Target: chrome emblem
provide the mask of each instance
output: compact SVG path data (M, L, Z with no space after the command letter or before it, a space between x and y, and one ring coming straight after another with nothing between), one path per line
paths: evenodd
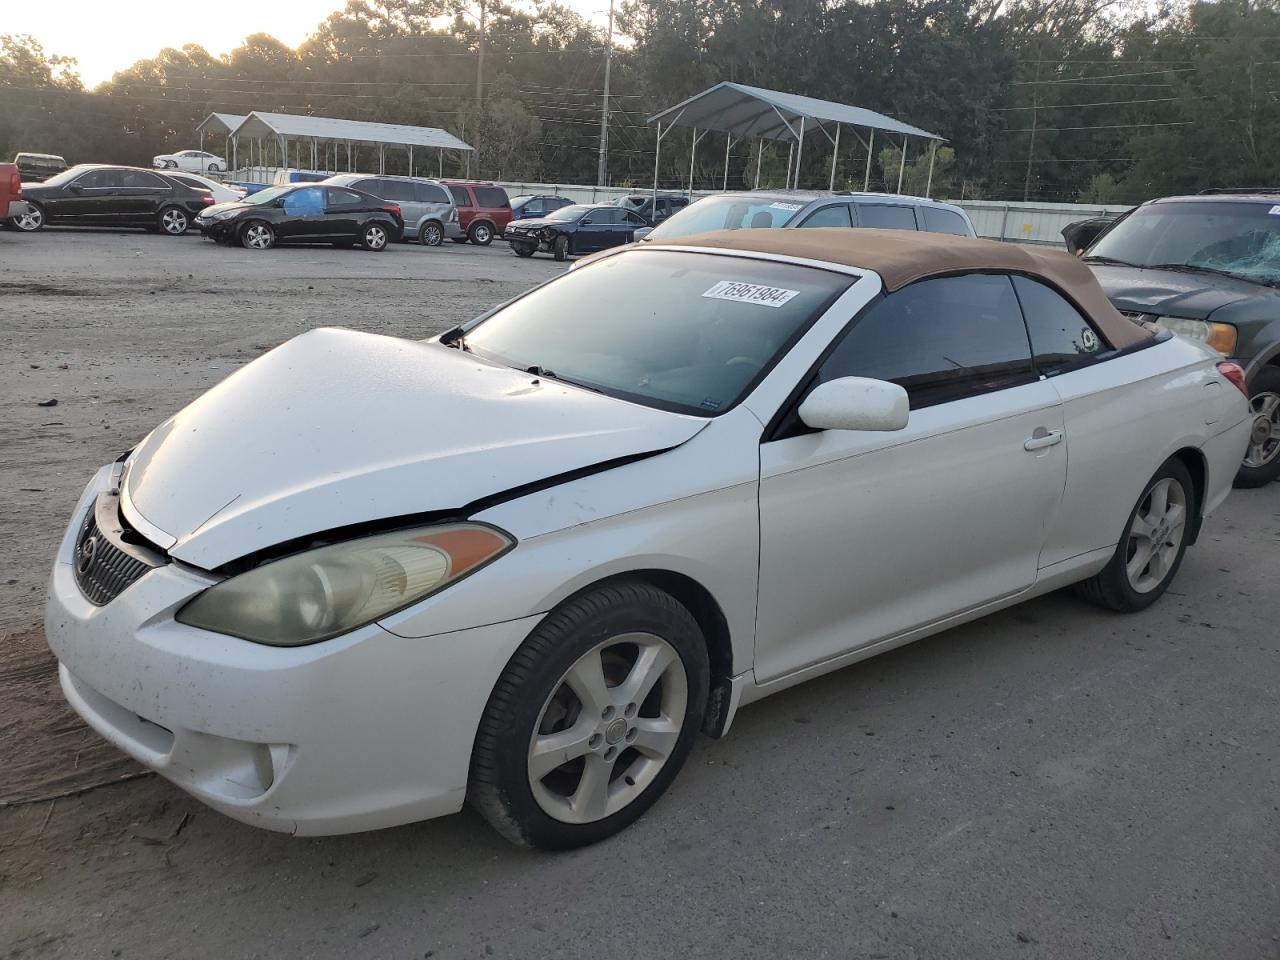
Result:
M80 575L86 574L93 564L96 557L98 542L96 535L86 538L81 544L76 557L75 568Z

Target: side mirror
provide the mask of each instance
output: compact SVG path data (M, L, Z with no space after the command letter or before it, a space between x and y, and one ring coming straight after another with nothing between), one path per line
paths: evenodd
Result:
M638 228L634 231L633 238L636 241L642 240L652 232L653 227L643 226Z
M890 432L906 428L909 416L909 404L907 392L901 386L880 380L858 377L846 377L829 381L818 386L805 398L799 409L799 417L806 426L819 430L845 430Z
M81 194L84 192L85 188L81 185L77 183L69 185L68 189L72 192L76 194Z
M1072 223L1062 229L1061 233L1064 239L1068 252L1078 256L1111 224L1111 220L1103 218L1094 218Z

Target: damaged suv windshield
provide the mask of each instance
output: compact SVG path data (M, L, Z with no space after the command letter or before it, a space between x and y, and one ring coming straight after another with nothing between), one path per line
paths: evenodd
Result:
M1105 234L1089 249L1086 260L1097 262L1121 262L1140 267L1190 270L1224 274L1270 286L1280 285L1280 204L1261 202L1192 200L1153 203L1137 210Z

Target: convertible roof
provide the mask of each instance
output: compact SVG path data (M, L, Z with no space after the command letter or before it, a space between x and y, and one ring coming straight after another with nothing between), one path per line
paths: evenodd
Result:
M1113 349L1135 346L1155 335L1153 331L1122 316L1108 299L1089 267L1066 252L934 233L880 229L808 228L804 229L753 229L720 231L679 239L678 245L762 253L794 257L866 269L879 275L889 293L921 279L963 272L994 271L1024 274L1043 280L1066 295L1095 324Z

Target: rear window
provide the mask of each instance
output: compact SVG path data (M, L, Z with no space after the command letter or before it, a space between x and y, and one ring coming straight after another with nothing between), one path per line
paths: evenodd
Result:
M882 204L857 204L859 226L865 228L916 230L917 226L914 212L911 206Z
M923 214L925 230L929 232L943 233L959 236L971 236L968 225L963 217L953 211L926 206L920 209Z
M485 208L501 208L509 205L508 195L502 188L477 186L473 188L478 206Z

